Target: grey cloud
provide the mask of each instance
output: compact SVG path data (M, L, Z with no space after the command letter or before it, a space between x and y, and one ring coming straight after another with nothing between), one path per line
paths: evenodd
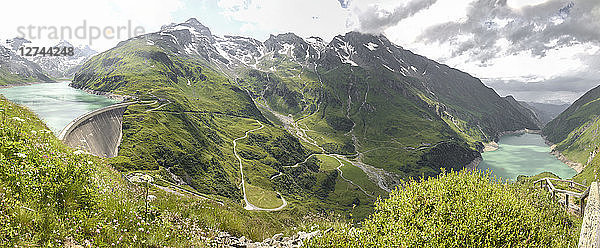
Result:
M506 0L478 0L472 4L468 11L467 20L463 22L451 22L438 25L428 28L419 38L423 43L454 41L462 34L472 34L473 38L466 42L457 45L453 55L470 54L474 61L484 62L492 58L504 55L493 50L497 41L502 38L507 39L513 45L505 52L509 55L523 51L531 51L534 56L544 56L548 50L577 43L591 42L600 44L600 0L582 0L574 2L566 2L562 0L551 0L545 3L516 10L512 9L506 4ZM504 27L500 27L494 22L495 18L512 20ZM552 21L563 21L555 26ZM553 45L547 45L554 41L558 41Z
M410 17L423 10L428 8L437 2L437 0L413 0L403 6L398 7L390 12L375 5L371 5L365 9L356 10L359 23L359 31L370 33L380 33L387 28L395 25L406 18Z
M575 76L566 76L564 77L560 77L540 82L524 82L517 80L489 79L483 79L487 85L498 90L527 91L560 91L581 92L585 92L593 88L588 85L591 83L600 83L597 81Z
M452 49L452 57L463 55L469 59L463 63L477 63L481 66L489 66L493 70L493 59L526 51L537 57L544 57L548 51L577 44L588 43L600 46L600 0L550 0L542 4L526 7L516 10L509 7L506 0L477 0L472 3L467 11L467 18L458 22L449 22L433 26L425 30L421 36L417 38L417 42L428 44L449 43ZM503 95L513 94L520 100L546 102L558 100L572 102L588 90L600 84L600 52L593 55L578 55L580 59L587 67L547 81L530 83L499 78L482 80ZM435 1L417 0L379 16L382 10L373 6L367 9L357 11L359 22L359 31L373 33L378 33L419 12L430 7ZM506 49L496 45L499 39L506 39L511 44ZM510 20L504 27L498 20ZM437 58L443 61L448 58Z
M569 103L574 101L586 92L600 84L600 80L585 75L581 76L563 76L548 80L539 82L524 82L517 80L491 79L481 79L487 86L491 87L501 95L511 95L520 100L539 102L550 102L556 100L558 100Z
M520 80L516 80L497 78L481 78L484 83L495 90L502 95L514 95L517 99L522 100L538 102L551 102L557 100L564 102L572 102L591 89L600 85L600 52L589 55L581 55L577 57L587 67L580 68L576 71L547 80L538 82L524 82Z
M428 28L419 38L420 42L430 43L435 42L449 42L453 48L452 56L466 55L470 59L465 63L479 63L483 66L487 65L492 59L522 52L529 51L533 56L544 57L548 51L577 44L588 43L600 46L600 0L579 0L571 2L560 0L551 0L539 5L527 7L517 10L510 8L505 0L478 0L473 3L468 10L467 19L462 22L449 22ZM500 79L482 79L485 83L503 95L515 95L518 99L530 101L545 102L556 100L572 102L587 91L600 84L600 52L592 55L578 55L578 59L585 64L587 68L580 68L576 71L542 82L529 83L520 81ZM496 42L502 38L507 39L511 44L506 50L496 46ZM511 20L507 25L503 27L497 23L496 19L505 20ZM464 34L472 35L470 39L464 40ZM562 22L554 25L553 21Z

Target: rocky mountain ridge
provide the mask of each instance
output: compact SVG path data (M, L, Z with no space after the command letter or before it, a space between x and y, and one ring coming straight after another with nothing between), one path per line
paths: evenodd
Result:
M70 43L66 41L62 41L58 43L53 47L65 47L74 49L74 56L60 56L56 57L42 56L36 56L29 59L39 65L44 71L54 78L65 78L69 79L72 78L76 71L80 68L82 64L97 53L97 52L86 45L84 46L79 46L75 47Z
M4 42L0 42L0 85L36 82L52 82L52 80L46 75L41 67L35 63L28 60L22 57L13 50L15 47L19 47L27 41L20 39L15 39L13 40L5 40Z

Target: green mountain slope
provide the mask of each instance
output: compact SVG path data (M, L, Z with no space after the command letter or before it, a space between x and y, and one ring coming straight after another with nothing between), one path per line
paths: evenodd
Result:
M547 136L548 140L554 143L558 143L567 138L569 134L586 123L595 119L600 111L600 101L597 101L600 96L600 86L589 91L577 100L557 117L546 125L542 132Z
M570 104L552 104L548 103L528 102L520 101L518 102L527 107L533 111L544 126L549 122L555 118L570 106Z
M557 117L545 126L543 133L549 141L556 144L555 149L559 151L570 160L580 163L584 166L584 171L575 178L581 181L585 179L588 184L595 179L595 171L599 165L596 155L599 149L600 139L600 86L587 92Z
M503 98L512 105L515 109L519 110L519 112L533 120L536 125L540 128L544 126L546 124L542 122L542 121L537 112L535 112L533 107L524 102L518 101L512 96L510 95Z
M531 116L523 113L478 80L464 73L414 54L390 43L385 37L353 33L349 33L344 36L339 36L327 45L315 38L303 39L293 34L273 35L265 42L266 50L254 67L236 71L238 80L241 85L248 87L257 101L277 112L294 117L295 125L303 129L308 143L321 146L326 152L358 155L358 161L392 172L399 177L431 176L439 173L439 168L460 169L478 156L470 151L480 149L480 142L494 140L504 131L523 129L539 129Z

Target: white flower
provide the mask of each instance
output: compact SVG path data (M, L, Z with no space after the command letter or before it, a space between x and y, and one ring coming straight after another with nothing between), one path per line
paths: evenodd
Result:
M20 153L15 153L14 155L21 158L25 158L28 156L26 154Z
M18 117L12 117L11 119L21 122L24 122L24 120Z

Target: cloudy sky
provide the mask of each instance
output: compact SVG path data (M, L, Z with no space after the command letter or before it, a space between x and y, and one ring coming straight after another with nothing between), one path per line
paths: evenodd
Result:
M272 33L293 32L301 36L320 36L329 41L336 35L354 30L363 32L384 34L393 42L405 48L472 74L502 95L514 95L517 99L540 102L571 102L590 89L600 84L600 1L596 0L242 0L148 0L132 1L124 0L90 1L73 0L47 1L20 0L2 3L3 13L0 17L0 38L9 38L19 35L18 29L30 25L78 28L85 20L87 26L95 26L100 28L126 26L130 22L133 27L140 26L147 32L157 31L164 24L184 21L194 16L217 34L232 34L248 36L264 40ZM119 39L93 39L91 46L95 49L101 51L116 45ZM88 39L69 39L73 44L91 44ZM58 42L44 37L35 41L42 43Z

